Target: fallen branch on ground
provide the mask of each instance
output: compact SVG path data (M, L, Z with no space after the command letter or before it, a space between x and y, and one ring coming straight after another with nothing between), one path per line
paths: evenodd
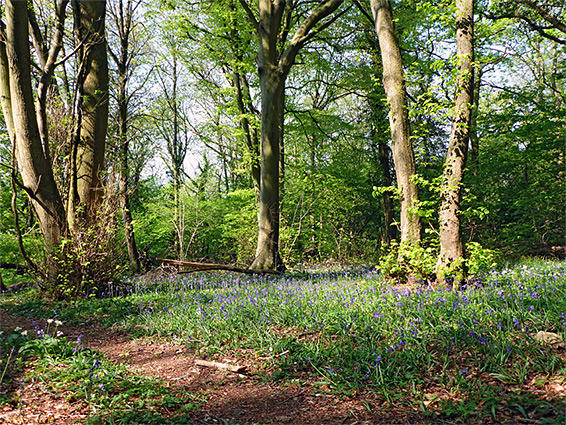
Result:
M208 367L222 370L226 370L232 372L240 374L246 372L246 367L242 366L232 365L224 363L208 361L204 360L196 359L195 364L199 366Z
M263 270L242 268L234 266L228 265L209 263L204 263L192 262L168 259L158 259L157 260L167 264L173 265L179 267L179 273L190 273L200 271L222 270L250 274L281 274L281 272L268 269Z

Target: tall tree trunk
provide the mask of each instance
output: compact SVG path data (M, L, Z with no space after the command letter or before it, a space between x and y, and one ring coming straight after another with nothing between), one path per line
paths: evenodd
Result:
M474 0L456 0L456 37L458 66L454 110L454 117L444 170L441 191L441 203L439 213L440 237L440 252L436 267L437 280L442 285L446 278L453 278L453 287L457 288L466 277L466 270L464 258L464 249L461 234L459 211L461 198L461 185L467 157L472 112L474 73L473 18Z
M277 69L273 70L268 67L260 71L260 85L262 97L261 103L262 107L260 144L261 148L261 183L259 216L259 227L258 244L256 252L256 257L251 268L256 269L273 269L280 270L284 268L279 252L279 225L280 213L279 209L280 177L280 140L283 136L284 92L285 79L280 76Z
M39 128L36 118L30 70L30 55L28 41L28 26L27 1L7 0L5 5L6 19L6 31L0 54L0 63L2 80L0 85L3 111L12 142L15 146L15 155L24 186L37 217L44 239L48 262L46 275L49 283L57 283L59 267L54 256L66 231L65 213L61 197L55 182L48 151L42 145Z
M392 141L391 146L398 185L401 191L401 213L400 217L401 233L401 242L407 241L415 244L421 242L421 219L414 211L418 204L418 189L412 178L416 174L416 169L413 148L410 138L410 127L408 113L406 89L399 43L395 31L390 0L371 0L371 7L375 23L375 27L380 47L383 66L383 82L390 111L389 120Z
M108 73L107 44L105 35L106 0L72 0L75 22L75 37L77 44L85 40L78 53L79 60L78 87L78 116L72 150L72 176L67 215L72 228L77 229L76 217L86 222L94 217L102 199L102 175L104 164L105 146L108 122Z
M118 134L119 152L118 163L119 167L118 188L126 239L130 268L135 274L141 270L134 232L130 201L129 145L128 124L129 117L128 104L128 73L132 58L129 41L132 30L132 20L135 7L130 0L118 0L116 8L112 13L118 32L120 40L120 54L115 54L110 50L112 57L116 63L118 70L117 102L118 106Z
M324 19L332 15L342 4L344 0L326 0L320 1L298 27L292 39L287 43L287 39L292 21L291 17L295 6L294 2L282 0L259 0L257 19L246 0L239 0L257 33L259 44L258 59L258 70L260 81L262 111L260 143L261 151L260 197L258 242L255 259L251 267L257 269L271 269L284 270L284 265L281 260L279 252L280 195L281 175L284 169L283 158L283 133L285 81L300 49L317 34L333 23L341 15L337 15L321 23Z

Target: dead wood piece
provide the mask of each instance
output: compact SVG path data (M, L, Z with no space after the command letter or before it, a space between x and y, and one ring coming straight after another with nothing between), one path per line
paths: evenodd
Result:
M242 366L232 365L224 363L196 359L195 362L196 365L206 367L218 369L225 370L236 373L242 373L246 371L246 367Z
M162 259L158 258L157 260L167 264L173 265L179 267L179 273L190 273L199 271L220 270L230 271L249 274L281 274L280 272L273 270L263 270L243 268L229 265L210 263L204 263L184 261L169 259Z

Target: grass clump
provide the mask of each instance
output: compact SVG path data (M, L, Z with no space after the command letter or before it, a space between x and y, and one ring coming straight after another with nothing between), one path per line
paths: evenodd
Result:
M73 404L73 410L82 414L88 424L151 423L176 424L187 423L190 414L199 408L201 401L198 396L186 393L180 394L172 393L166 385L154 379L132 375L124 365L117 365L104 359L101 353L82 346L82 335L74 341L68 341L56 328L63 323L58 320L49 319L47 330L36 326L34 335L17 329L1 340L4 350L8 347L19 365L19 375L12 373L11 379L19 380L19 391L17 385L10 391L5 391L0 403L8 403L18 406L23 419L25 408L23 398L26 384L40 385L48 391L62 395L66 401ZM6 362L4 370L14 366ZM25 376L21 371L26 368Z

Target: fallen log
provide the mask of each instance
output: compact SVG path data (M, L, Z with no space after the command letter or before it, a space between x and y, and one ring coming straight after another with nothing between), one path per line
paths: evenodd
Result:
M249 274L273 274L278 275L282 273L280 272L268 269L263 270L243 268L229 265L210 263L204 263L184 261L169 259L163 259L157 258L158 261L178 267L179 273L189 273L201 271L221 270Z
M232 365L218 362L195 359L195 365L223 370L225 370L239 374L246 372L246 367L242 366Z
M18 264L12 263L0 262L0 269L10 269L14 270L14 273L21 275L25 274L29 267Z

